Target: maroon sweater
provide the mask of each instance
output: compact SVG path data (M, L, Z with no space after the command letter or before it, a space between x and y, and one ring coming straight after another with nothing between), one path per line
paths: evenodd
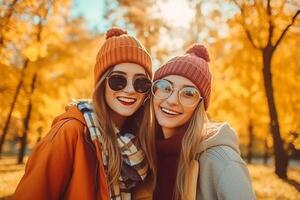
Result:
M179 133L168 139L158 139L156 143L157 151L157 180L153 198L155 200L172 200L174 197L174 189L175 189L177 169L179 156L181 151L181 142L184 134Z

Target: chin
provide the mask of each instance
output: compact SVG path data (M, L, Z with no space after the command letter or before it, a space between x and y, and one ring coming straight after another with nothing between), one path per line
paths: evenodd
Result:
M172 128L176 128L180 126L180 124L179 123L169 122L171 121L167 122L163 121L164 120L160 121L158 119L158 124L163 128L167 128L171 129Z
M125 117L129 117L133 115L135 113L133 112L118 112L118 114Z
M138 110L136 109L122 109L118 108L114 110L115 112L122 116L127 117L131 116Z

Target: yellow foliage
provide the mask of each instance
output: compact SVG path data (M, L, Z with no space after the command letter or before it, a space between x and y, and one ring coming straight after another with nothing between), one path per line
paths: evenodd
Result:
M24 56L28 58L31 62L33 62L37 61L39 54L39 44L37 43L35 43L31 45L24 49L23 52Z

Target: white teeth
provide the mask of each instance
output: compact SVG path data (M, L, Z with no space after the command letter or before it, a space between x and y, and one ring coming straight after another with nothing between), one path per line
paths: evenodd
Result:
M175 112L165 108L161 108L163 112L168 113L166 114L177 115L181 113Z
M136 99L123 97L117 97L117 99L118 99L125 102L130 103L132 103L136 101Z

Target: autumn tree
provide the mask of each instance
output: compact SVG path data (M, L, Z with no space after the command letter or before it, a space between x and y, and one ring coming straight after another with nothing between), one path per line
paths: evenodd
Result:
M249 41L254 48L261 52L263 63L263 70L262 68L265 93L266 94L270 120L270 129L274 143L275 165L275 173L281 178L286 179L287 177L288 156L284 148L284 143L280 131L280 126L278 118L278 112L276 106L274 95L272 69L272 62L274 54L292 26L300 13L298 2L277 1L270 2L272 0L247 2L234 0L233 2L236 4L240 11L240 22L244 30ZM258 29L261 34L254 34Z
M22 50L29 43L25 42L28 37L31 37L30 24L23 20L22 18L24 14L27 14L33 18L39 9L42 4L26 1L21 4L17 1L13 1L12 3L8 4L7 9L8 10L4 10L4 15L1 19L1 24L3 25L0 30L1 36L1 41L0 52L1 60L2 64L6 64L13 63L16 65L21 65L20 78L16 87L7 117L6 117L2 133L0 140L0 157L1 157L3 146L8 130L13 111L17 101L22 86L23 86L25 74L30 62L29 58L25 58L20 54ZM14 56L18 56L18 53L21 59L15 59ZM15 50L10 49L9 46L15 47ZM37 33L37 39L39 36ZM22 42L17 41L21 40Z
M211 68L214 80L213 84L212 101L214 102L210 107L209 114L213 120L229 120L237 130L242 142L242 153L247 154L250 162L252 155L262 155L263 151L271 146L275 147L270 139L271 131L269 124L268 103L265 93L263 68L263 64L260 51L255 51L252 44L250 43L241 23L241 15L237 13L236 4L226 4L222 1L193 1L191 4L197 14L197 18L192 21L190 29L191 34L187 35L186 41L206 43L210 52L212 57ZM299 88L296 84L298 79L297 75L298 71L296 59L297 55L297 32L291 32L284 37L284 41L277 50L272 62L273 79L273 85L276 89L275 96L280 123L281 136L284 145L292 141L297 144L296 140L289 136L289 132L292 130L297 133L299 126L297 114L299 102L299 98L297 94ZM258 25L262 25L262 19L254 12L249 11L254 8L248 5L248 17L252 19L252 23L247 19L249 29L254 37L261 36L265 36L265 31L255 31L251 26ZM281 23L289 24L291 18L289 14L277 13L276 22ZM278 37L281 30L278 29L276 33ZM278 94L285 94L284 98ZM258 30L264 30L261 26Z
M21 139L21 144L19 162L23 161L24 152L29 141L35 138L40 137L49 129L54 116L63 111L64 106L70 101L71 97L80 98L89 98L93 89L92 72L93 66L95 62L96 53L103 38L101 33L99 36L92 35L85 29L83 18L73 19L69 18L70 5L71 1L48 1L44 0L37 3L21 2L17 6L13 15L15 24L22 24L24 32L15 32L19 29L12 29L10 33L6 35L5 44L1 55L3 59L1 61L1 71L15 78L6 81L0 96L7 96L7 101L3 102L0 106L3 111L8 111L10 119L1 116L3 120L1 124L6 131L1 134L2 139L7 135L11 121L14 117L23 118L24 124L22 129ZM31 18L22 21L22 16L29 13ZM16 46L14 51L7 47ZM5 140L1 139L2 147ZM22 7L25 6L26 10L21 10ZM15 34L19 40L15 41ZM34 133L39 134L29 134L29 132ZM18 91L13 93L10 91Z

